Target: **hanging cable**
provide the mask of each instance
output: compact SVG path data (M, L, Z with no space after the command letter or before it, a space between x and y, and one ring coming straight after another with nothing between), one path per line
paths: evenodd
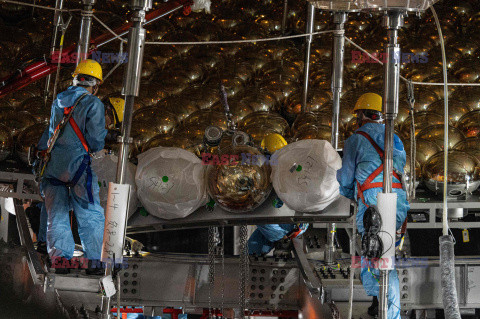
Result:
M54 101L56 97L57 88L59 80L61 67L62 56L64 39L65 34L68 27L72 19L72 16L69 12L69 19L68 19L66 24L63 23L63 20L61 26L62 32L59 49L58 57L58 61L55 80L54 84L54 88L52 97L52 101Z
M103 79L104 82L120 65L124 63L123 54L123 43L125 43L121 41L120 44L119 54L119 58L117 63L107 74Z
M382 62L377 58L366 50L347 37L345 37L345 40L359 50L366 54L373 60L383 66L383 62ZM440 86L444 86L444 83L438 83L420 82L412 81L411 83L415 85L423 85ZM480 86L480 83L448 83L448 86ZM400 76L400 77L403 81L407 82L411 81L401 75Z
M146 41L145 44L154 45L202 45L225 44L229 44L252 43L259 42L276 41L297 38L312 36L323 34L333 33L337 31L333 30L328 30L326 31L321 31L317 32L294 35L269 38L250 39L244 40L218 41L204 41L182 42L164 42L150 41ZM117 39L126 42L128 41L123 38L117 34L97 17L93 15L94 19L98 22ZM5 0L0 0L1 1Z
M431 6L431 10L434 17L439 36L442 55L443 78L444 82L444 170L443 183L444 181L443 190L443 214L442 219L443 231L443 235L446 236L448 235L448 208L447 199L448 157L448 141L449 133L448 135L449 124L448 101L448 90L447 67L447 63L444 40L442 31L440 23L437 15L435 9Z
M8 3L13 4L28 6L35 8L39 8L48 10L64 12L77 12L83 10L81 9L59 9L51 7L33 4L18 1L8 0L0 0L0 2Z
M408 102L410 107L410 111L409 111L411 119L410 134L411 132L410 145L410 173L411 189L409 190L409 194L411 198L415 198L415 193L416 175L415 171L416 157L416 138L415 133L414 106L415 102L414 91L414 87L411 80L407 82L408 98Z
M108 31L116 38L121 41L126 43L128 41L120 36L116 33L103 22L98 18L96 16L92 14L92 17L101 25Z

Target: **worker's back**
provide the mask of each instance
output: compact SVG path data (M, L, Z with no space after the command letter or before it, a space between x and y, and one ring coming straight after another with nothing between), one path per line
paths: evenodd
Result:
M44 176L48 178L52 177L65 182L72 180L82 161L86 151L77 135L70 124L67 124L62 132L56 141L51 154L51 158L47 166ZM101 101L93 95L87 93L82 99L74 111L73 118L87 142L91 152L96 152L104 148L104 141L107 131L105 127L104 107ZM59 94L53 104L50 122L49 133L51 137L56 127L64 117L64 109L74 105L76 100L84 94L89 92L85 88L78 86L72 86L65 91Z
M385 125L377 123L366 123L359 128L356 133L347 139L344 149L344 153L347 158L343 160L343 166L339 173L340 190L341 194L354 200L357 200L358 188L357 183L364 184L366 179L382 164L382 160L372 144L366 137L357 133L360 131L367 133L378 146L383 150L384 148ZM401 175L404 171L404 167L406 163L406 154L402 142L396 134L394 140L393 157L394 169ZM394 188L393 191L398 195L397 208L397 228L401 226L406 216L409 206L407 199L406 192L400 188ZM377 193L384 189L380 187L366 189L363 193L366 205L376 205ZM375 183L383 183L383 170L370 182ZM359 204L359 210L363 212L366 208L360 199ZM361 223L358 225L360 233L364 231ZM402 182L393 176L393 182L396 183Z

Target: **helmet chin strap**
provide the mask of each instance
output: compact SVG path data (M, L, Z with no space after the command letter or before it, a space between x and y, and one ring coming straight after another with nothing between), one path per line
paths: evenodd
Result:
M356 120L358 127L360 127L367 123L374 123L381 124L383 121L383 119L377 120L373 120L365 115L363 112L364 111L361 111L357 113L357 120Z

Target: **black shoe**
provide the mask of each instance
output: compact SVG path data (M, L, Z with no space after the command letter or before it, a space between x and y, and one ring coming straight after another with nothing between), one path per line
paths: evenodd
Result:
M36 251L41 254L48 254L46 242L38 242L37 245Z
M55 268L55 274L64 275L68 274L70 273L70 269L66 268Z
M374 296L373 299L372 304L368 309L367 313L371 316L373 317L377 317L378 315L378 310L379 312L378 305L378 298Z
M103 265L104 264L97 261L93 261L92 263L91 259L88 263L88 267L85 271L87 275L97 276L101 276L105 274L105 269L102 267Z

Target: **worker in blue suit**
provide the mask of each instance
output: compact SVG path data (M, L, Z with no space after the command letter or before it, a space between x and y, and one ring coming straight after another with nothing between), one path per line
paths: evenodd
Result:
M267 225L258 225L256 230L253 232L248 241L248 248L249 254L264 255L270 252L275 246L275 242L279 241L283 239L291 238L292 239L304 233L308 227L308 224L271 224Z
M345 142L342 168L337 173L337 179L340 185L340 194L358 202L358 210L356 218L356 223L358 231L362 236L365 232L363 221L364 213L369 206L376 205L378 193L383 191L383 169L379 169L383 162L383 154L385 134L382 111L382 97L374 93L366 93L359 98L354 108L358 126L357 131L350 137ZM397 207L396 228L400 229L406 218L409 205L406 192L402 187L401 177L406 163L406 153L399 137L395 134L394 139L393 159L394 173L392 190L397 194ZM379 270L368 267L368 263L362 263L361 276L362 282L367 294L374 297L374 301L368 313L374 316L378 311L379 277ZM397 272L394 270L389 272L388 307L388 319L400 319L400 299L399 282Z
M269 253L274 248L275 242L289 238L294 238L304 233L308 227L308 224L272 224L268 225L257 225L257 229L253 232L248 241L248 248L249 254L263 255ZM271 155L276 151L287 145L286 140L279 134L273 133L267 135L261 142L261 146L265 151L266 154ZM283 205L278 197L276 200L277 204Z
M47 244L48 252L53 262L60 257L72 259L75 245L73 236L70 228L69 211L73 210L77 219L79 234L86 258L96 265L101 255L104 227L104 212L99 200L99 189L97 177L90 167L90 154L102 150L104 146L104 140L107 133L105 126L105 112L103 103L95 96L102 81L102 69L98 62L91 60L85 60L80 62L74 73L73 85L58 95L53 103L49 127L49 146L53 144L50 155L42 176L40 187L43 194L46 210L48 215L47 232ZM71 119L63 128L55 142L52 138L59 124L70 111L74 112ZM68 269L56 269L59 273L68 272ZM102 269L92 270L91 273L99 273Z

